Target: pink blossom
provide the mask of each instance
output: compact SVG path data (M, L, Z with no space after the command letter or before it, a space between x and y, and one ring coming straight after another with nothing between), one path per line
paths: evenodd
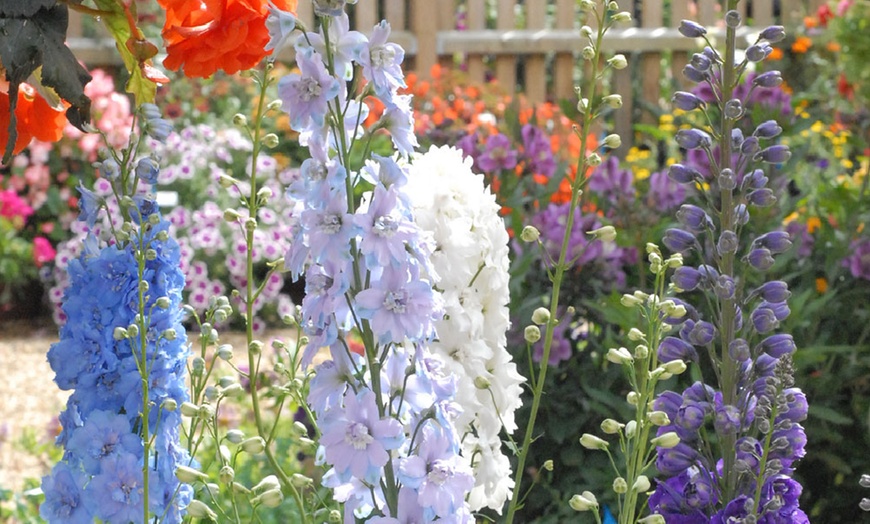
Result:
M48 240L44 237L39 236L34 238L33 243L33 260L37 267L42 267L46 262L50 262L55 258L56 252L54 248Z
M0 215L7 218L20 220L22 224L27 218L33 214L34 210L12 189L7 189L0 192Z

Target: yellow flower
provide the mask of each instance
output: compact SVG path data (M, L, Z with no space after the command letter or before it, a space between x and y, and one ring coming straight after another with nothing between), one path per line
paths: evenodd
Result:
M812 234L816 231L821 227L821 220L817 216L812 216L807 219L807 229L808 233Z
M644 168L640 168L635 171L635 178L638 180L642 180L648 178L651 174L649 169Z
M825 126L822 122L817 120L818 121L814 122L810 128L810 130L814 132L815 133L819 133L825 130Z

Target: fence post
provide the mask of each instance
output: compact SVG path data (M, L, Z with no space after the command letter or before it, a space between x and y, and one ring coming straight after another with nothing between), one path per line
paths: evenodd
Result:
M516 90L516 57L505 54L499 54L496 59L496 76L500 87L509 95L514 95ZM515 0L498 0L497 9L497 30L500 32L506 32L514 30L516 25L515 14Z
M536 53L527 56L525 60L524 81L526 96L534 105L545 101L547 93L546 58L546 54ZM546 29L547 0L525 0L526 17L526 30L542 30Z
M574 68L576 64L576 60L573 52L561 52L555 54L554 63L554 84L553 88L555 100L568 99L573 99L574 95ZM574 25L576 14L574 0L557 0L555 27L557 29L574 29ZM576 37L578 40L582 38L578 30Z
M438 9L438 4L430 0L412 0L411 4L412 14L412 26L417 38L417 50L414 64L414 68L420 77L429 78L432 67L436 64L438 58L437 41L438 25L436 21L439 20Z

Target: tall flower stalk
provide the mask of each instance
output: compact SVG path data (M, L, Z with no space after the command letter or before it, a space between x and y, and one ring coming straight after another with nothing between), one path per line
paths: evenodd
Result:
M81 186L80 219L91 229L81 256L70 264L70 286L65 295L63 309L68 319L60 333L60 341L51 347L48 357L60 388L74 390L60 418L63 428L56 442L65 448L64 458L42 482L46 498L39 512L48 522L90 522L95 518L105 522L178 522L192 495L192 488L176 479L175 469L193 462L179 441L180 416L176 408L188 398L185 385L186 337L181 321L180 301L184 278L179 268L179 246L168 234L169 224L160 214L153 195L142 190L157 181L158 167L151 157L136 158L144 136L139 135L120 153L110 150L109 158L96 165L102 176L111 183L116 205L111 207L93 192ZM140 130L157 139L165 139L169 126L152 104L141 107ZM98 214L104 209L111 215L109 231L95 227Z
M793 384L791 357L797 346L790 335L776 331L789 314L787 283L776 280L764 282L763 275L775 264L773 256L787 250L792 243L786 231L756 233L749 228L753 209L773 205L776 201L765 170L785 163L790 155L787 148L774 142L782 130L773 120L748 129L741 127L751 92L743 99L735 97L735 88L750 64L764 60L772 50L771 44L784 38L782 26L764 28L756 42L745 50L743 60L737 63L736 32L742 22L734 0L724 1L726 46L721 54L707 39L705 27L683 20L679 31L687 37L703 39L708 46L693 56L683 73L691 81L711 87L718 111L710 111L703 100L689 92L676 92L674 106L686 111L701 110L708 121L704 129L682 129L675 136L680 148L702 152L709 160L710 170L704 173L682 163L670 166L669 177L678 182L695 186L705 206L684 204L676 214L681 227L666 230L664 245L694 263L677 269L671 281L679 292L694 292L686 301L698 301L679 325L679 336L663 340L658 349L660 359L706 360L709 376L680 393L664 392L656 400L653 407L666 413L671 423L660 428L659 432L674 431L681 437L678 446L657 449L656 467L661 477L649 502L651 510L669 522L808 522L797 501L802 487L791 477L797 462L804 454L806 438L800 422L807 417L806 397ZM771 71L753 77L752 90L774 87L783 82L779 72Z
M507 510L505 523L511 524L521 503L520 495L526 460L532 442L548 369L548 365L555 331L560 322L559 315L561 287L566 271L573 267L574 260L569 260L569 251L576 215L573 211L579 207L588 168L600 165L602 160L598 153L586 153L593 127L593 122L605 109L621 107L621 97L615 94L600 96L598 90L604 74L610 69L624 69L627 64L624 56L617 55L608 59L601 67L602 51L601 46L605 33L617 22L630 20L629 12L616 12L618 5L614 2L583 0L580 7L594 19L596 30L585 24L581 29L582 36L589 42L582 52L588 68L585 85L576 90L580 99L577 107L582 117L582 122L576 131L579 135L581 154L577 162L577 175L571 182L571 199L565 219L565 230L557 260L549 259L548 275L553 283L548 305L536 312L533 322L545 327L543 350L540 360L541 364L536 377L532 377L532 403L522 442L519 446L515 474L515 488ZM530 326L525 330L527 342L534 343L541 338L540 328ZM611 135L604 142L609 147L615 148L620 146L618 135ZM523 238L535 242L539 235L535 231L526 229ZM612 228L604 227L594 233L603 237L610 236Z

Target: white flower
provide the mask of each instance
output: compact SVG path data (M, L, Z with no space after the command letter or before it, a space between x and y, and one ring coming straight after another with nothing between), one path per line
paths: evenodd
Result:
M430 349L445 361L445 371L457 377L456 401L463 409L455 423L460 435L465 434L462 453L474 469L476 483L469 500L472 512L487 506L500 512L513 487L509 460L501 452L501 431L513 432L516 428L513 412L520 406L521 384L524 380L519 374L506 349L506 332L509 326L509 281L508 236L494 196L484 185L483 177L472 172L470 159L463 159L462 151L449 147L432 147L429 151L412 159L406 191L418 226L432 235L436 247L430 260L438 276L434 285L443 293L445 317L436 324L438 339ZM475 381L489 383L491 387L482 389L475 386Z

